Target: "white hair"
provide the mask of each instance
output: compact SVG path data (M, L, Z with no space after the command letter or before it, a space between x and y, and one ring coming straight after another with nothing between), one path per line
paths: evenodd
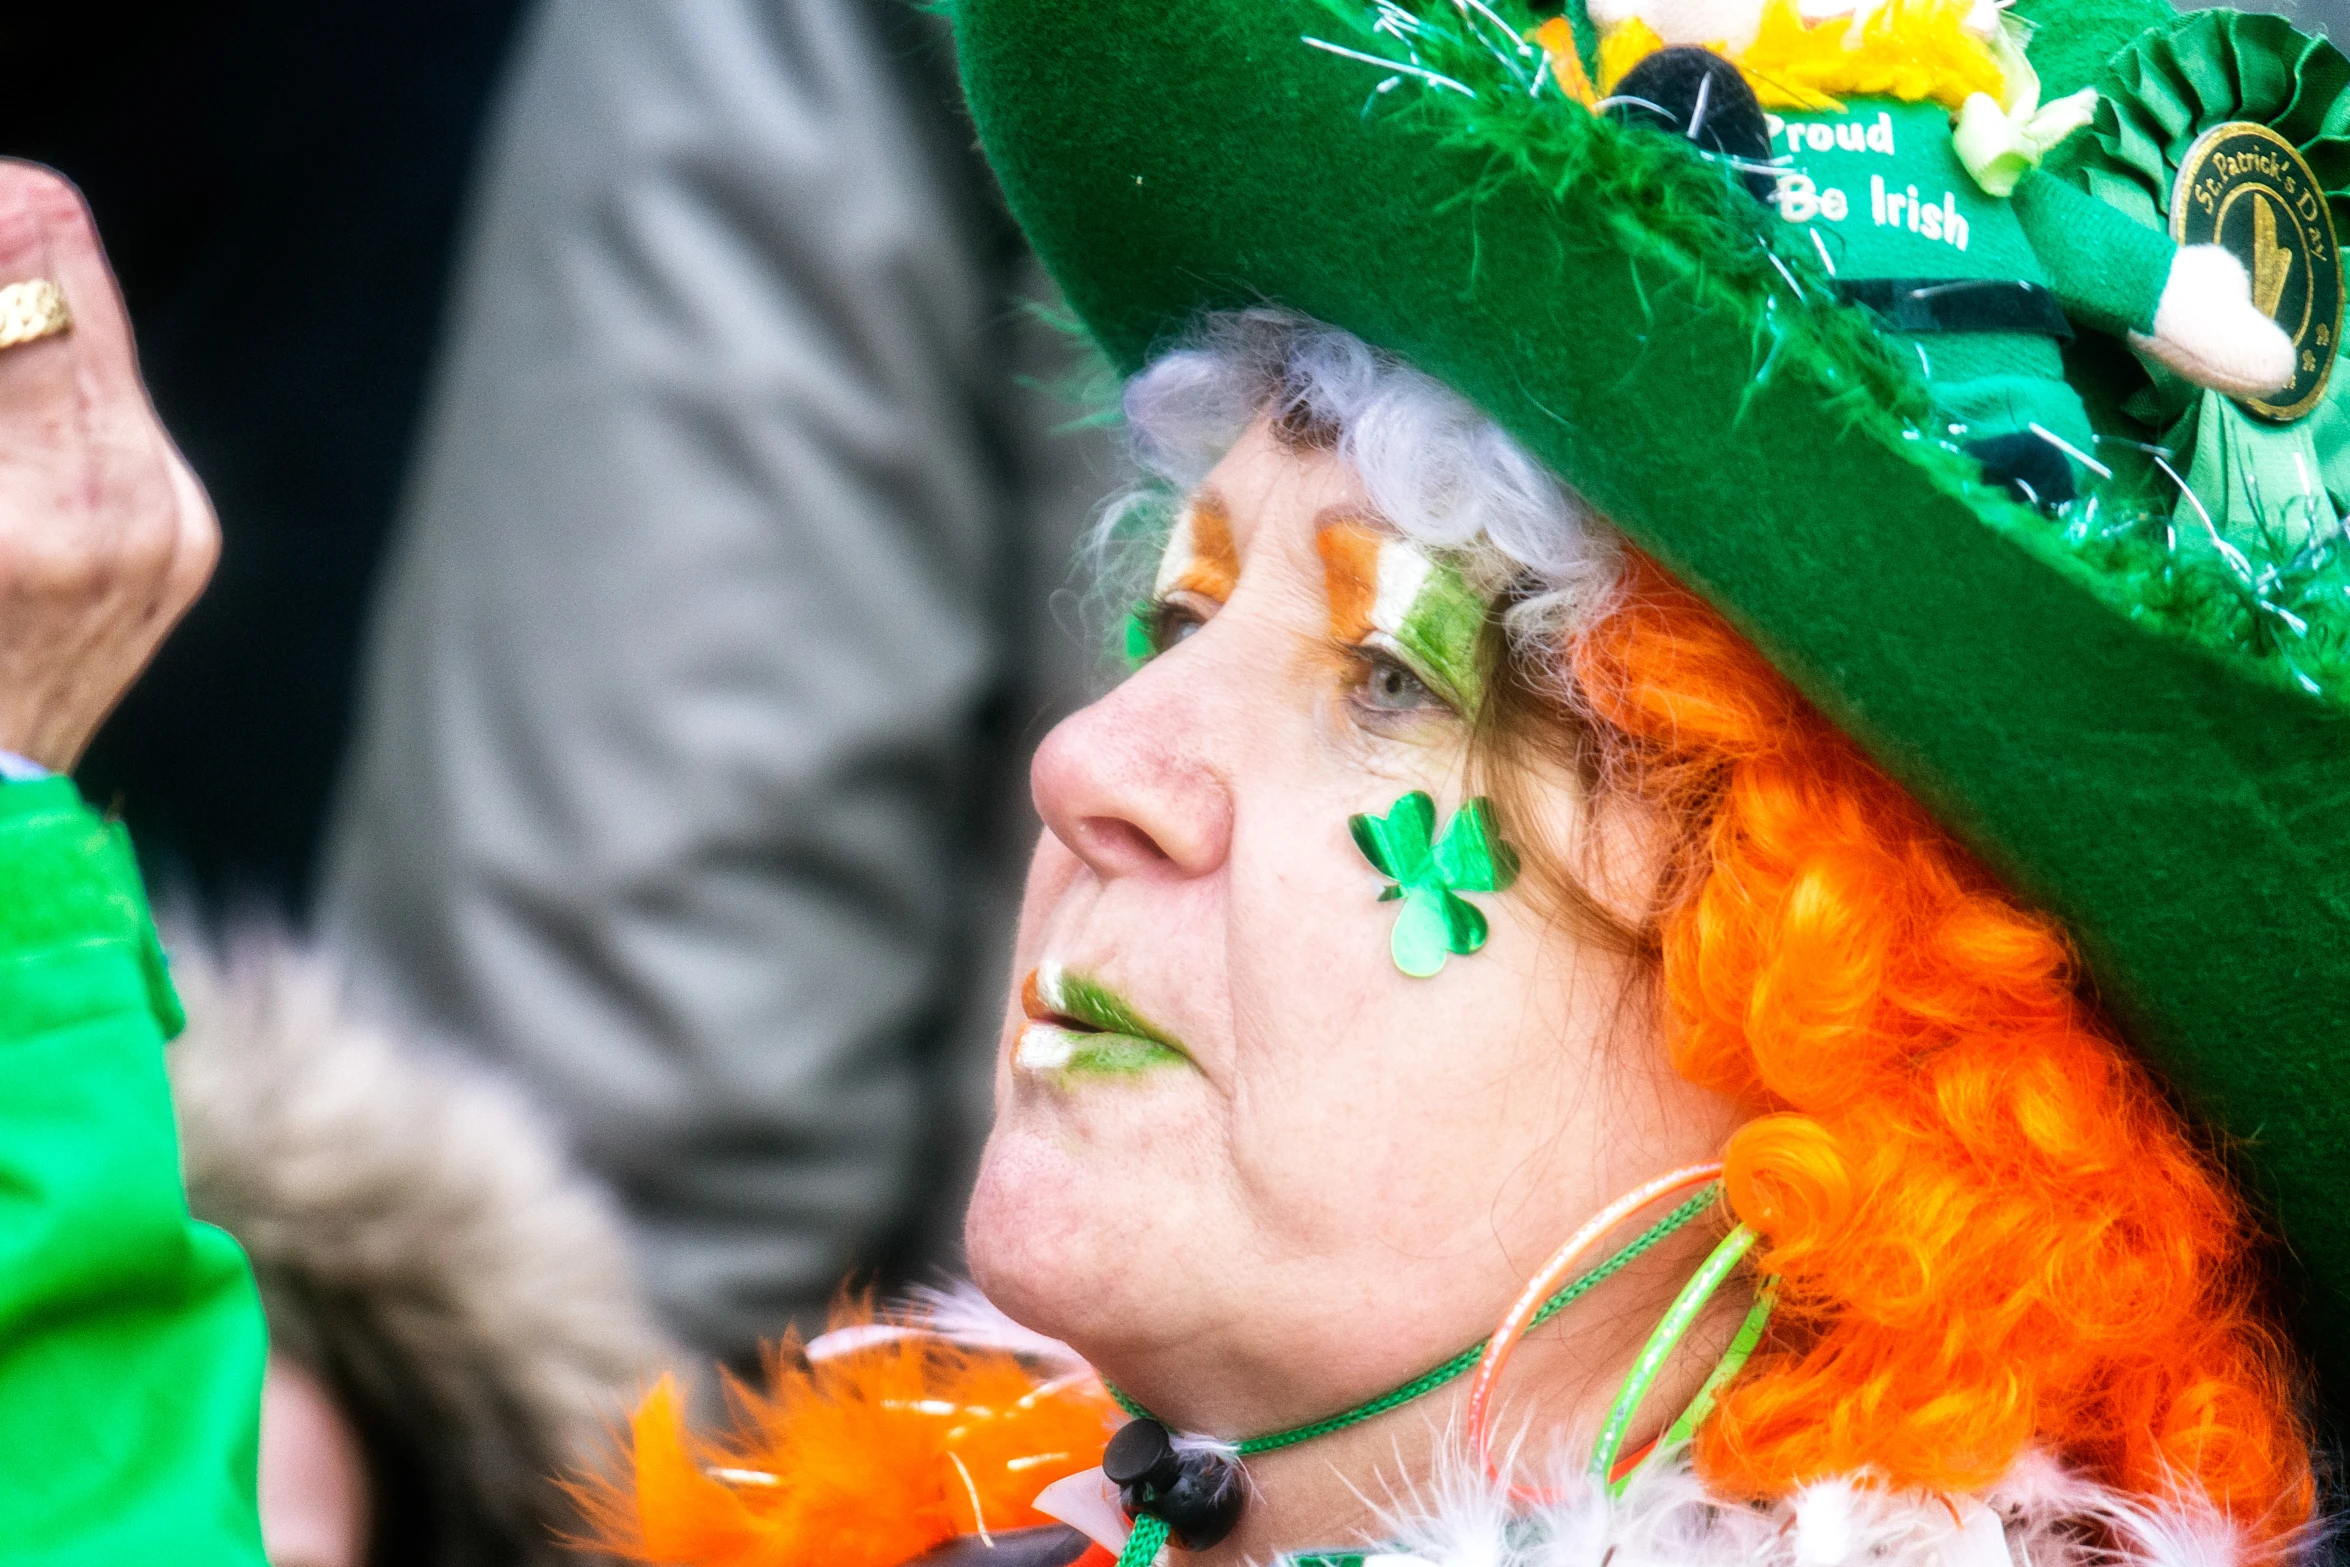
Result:
M1621 575L1621 548L1612 530L1489 418L1441 383L1340 329L1284 312L1255 310L1210 316L1185 344L1155 360L1126 384L1124 410L1132 447L1143 470L1177 493L1192 491L1259 416L1335 450L1359 475L1373 508L1405 537L1457 560L1480 591L1511 598L1503 623L1516 652L1541 669L1559 640L1586 628L1605 607ZM1131 495L1111 505L1098 536L1106 547L1147 501Z

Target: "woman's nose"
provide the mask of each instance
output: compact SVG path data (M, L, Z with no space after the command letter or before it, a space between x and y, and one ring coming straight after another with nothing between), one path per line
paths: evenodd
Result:
M1046 829L1101 877L1189 878L1209 874L1223 863L1230 840L1231 796L1223 770L1210 764L1198 714L1189 701L1197 692L1171 670L1146 668L1106 696L1060 723L1043 741L1031 766L1032 795Z

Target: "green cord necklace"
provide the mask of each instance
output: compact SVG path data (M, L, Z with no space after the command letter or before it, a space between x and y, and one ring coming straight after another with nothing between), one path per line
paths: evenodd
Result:
M1482 1340L1416 1378L1339 1414L1269 1434L1243 1439L1222 1449L1198 1448L1179 1452L1168 1428L1113 1384L1107 1390L1134 1421L1116 1435L1104 1457L1104 1473L1119 1487L1133 1526L1117 1567L1148 1567L1172 1536L1188 1550L1203 1549L1224 1537L1238 1520L1245 1489L1233 1461L1292 1446L1354 1426L1420 1398L1474 1369L1487 1347ZM1561 1288L1543 1304L1528 1325L1536 1327L1691 1222L1718 1200L1719 1185L1708 1185L1600 1263Z

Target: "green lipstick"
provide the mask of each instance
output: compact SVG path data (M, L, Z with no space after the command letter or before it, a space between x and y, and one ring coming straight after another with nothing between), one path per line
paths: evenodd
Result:
M1022 1070L1060 1074L1125 1075L1191 1061L1173 1036L1147 1021L1122 997L1090 976L1069 972L1056 963L1045 963L1032 970L1022 982L1022 1002L1027 1021L1015 1045L1014 1064Z

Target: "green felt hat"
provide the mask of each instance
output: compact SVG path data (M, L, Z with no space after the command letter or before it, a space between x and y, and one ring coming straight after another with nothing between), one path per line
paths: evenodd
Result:
M1305 44L1307 35L1381 59L1405 60L1393 35L1345 31L1355 0L952 0L964 78L980 136L1020 223L1117 367L1134 371L1204 311L1273 303L1342 327L1428 371L1474 401L1684 582L1724 611L1801 689L2016 886L2075 932L2104 1005L2193 1107L2232 1138L2312 1281L2309 1344L2337 1372L2350 1370L2350 1024L2350 617L2222 557L2198 556L2151 521L2053 519L2009 501L1966 459L1921 434L1922 389L1859 311L1840 305L1735 180L1657 132L1626 129L1510 81L1499 55L1480 78L1476 29L1508 39L1455 0L1411 0L1422 64L1468 93ZM2190 25L2147 0L2023 0L2046 100L2092 81L2130 97L2138 78L2110 75L2117 54ZM2350 105L2319 103L2335 54L2270 18L2225 18L2235 71L2302 98L2307 156L2346 175ZM1539 17L1498 0L1490 9L1511 30Z

